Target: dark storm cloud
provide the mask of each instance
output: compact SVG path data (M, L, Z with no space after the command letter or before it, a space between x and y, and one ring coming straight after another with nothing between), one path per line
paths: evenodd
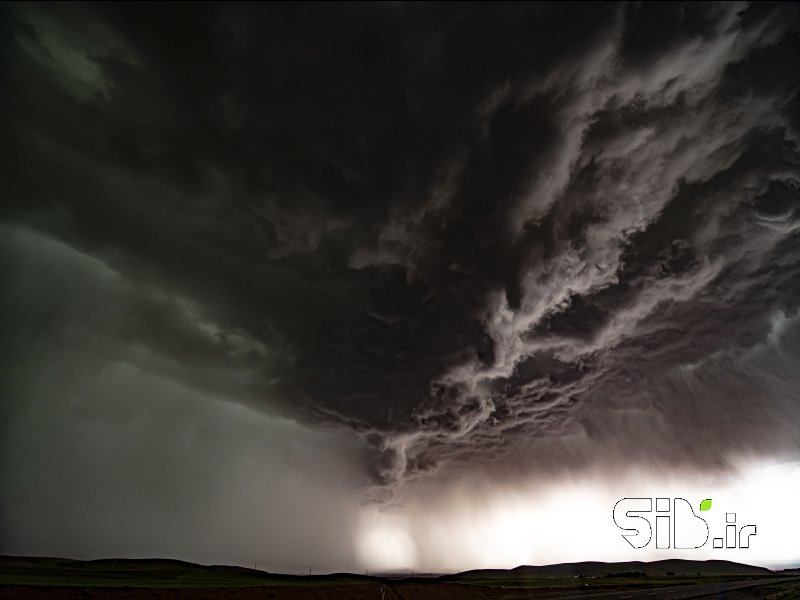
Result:
M120 280L102 293L126 318L87 304L79 321L55 299L47 320L12 324L8 336L22 345L34 331L61 336L64 342L120 356L153 373L311 424L354 429L373 446L369 461L377 483L392 486L446 464L551 469L639 461L718 468L734 453L798 451L800 414L796 394L798 267L800 20L797 4L387 4L262 5L5 5L2 10L3 215L9 240L35 234L98 261ZM40 296L35 283L15 293Z

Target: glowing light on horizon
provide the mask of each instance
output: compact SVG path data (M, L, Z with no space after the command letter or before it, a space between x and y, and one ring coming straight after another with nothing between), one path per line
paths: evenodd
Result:
M538 565L591 560L607 561L654 560L677 558L700 560L719 559L767 566L800 563L797 541L800 537L800 522L793 513L800 502L800 462L773 464L748 462L726 478L706 479L697 474L689 478L633 472L621 473L613 483L597 477L523 486L491 492L489 498L478 498L458 490L417 512L408 511L400 515L372 508L365 513L357 538L361 558L369 568L397 569L421 569L446 572L478 568L511 568L524 564ZM682 497L690 501L699 515L699 501L713 497L713 509L701 515L708 521L710 535L703 548L684 550L655 548L655 538L645 549L633 549L625 541L612 519L612 507L621 497ZM755 524L758 532L748 549L713 549L712 538L725 535L725 512L736 512L738 525Z

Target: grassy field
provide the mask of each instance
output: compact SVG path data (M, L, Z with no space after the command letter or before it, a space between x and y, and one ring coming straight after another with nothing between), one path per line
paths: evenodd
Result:
M795 582L773 586L761 590L763 595L764 600L795 600L800 597L800 583Z
M272 574L252 569L228 566L204 566L176 560L132 560L126 559L85 561L51 558L28 558L0 557L0 586L50 586L87 588L210 589L274 588L297 587L311 588L334 587L342 588L395 586L400 585L420 588L443 587L457 593L459 589L473 597L479 588L490 594L502 590L518 590L537 595L566 590L603 591L733 581L774 577L774 573L764 569L720 562L681 564L696 573L691 575L662 575L664 568L675 568L673 563L636 563L633 567L653 570L653 575L645 576L643 571L631 577L632 564L583 563L572 565L556 565L545 567L522 567L512 570L496 570L474 571L436 578L399 580L350 574L340 574L305 576ZM568 575L576 569L584 572L603 573L607 575ZM708 574L696 575L704 568L708 570ZM541 573L557 573L552 576L541 576Z

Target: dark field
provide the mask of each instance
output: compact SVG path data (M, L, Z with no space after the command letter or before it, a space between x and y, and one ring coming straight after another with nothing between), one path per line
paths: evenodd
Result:
M787 600L800 597L800 577L780 576L766 569L722 561L661 561L650 563L581 563L500 570L473 571L439 577L402 579L341 574L306 576L283 575L230 566L204 566L175 560L122 560L75 561L65 559L0 557L0 599L29 598L99 599L112 598L189 598L210 599L225 598L314 599L343 598L347 599L412 600L432 599L436 600L522 598L561 599L592 596L604 600L635 598L711 598Z

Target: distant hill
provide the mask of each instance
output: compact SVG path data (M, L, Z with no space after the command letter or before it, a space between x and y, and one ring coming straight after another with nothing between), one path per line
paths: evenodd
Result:
M648 562L636 561L608 563L595 561L557 564L542 566L520 566L510 570L500 569L492 569L472 570L441 577L451 580L571 577L579 576L590 577L602 577L609 573L613 574L632 573L645 573L650 576L683 575L761 575L773 574L771 570L765 568L721 560L698 561L675 559Z
M386 575L369 576L345 573L306 576L276 574L263 571L233 566L206 566L173 559L102 559L85 561L52 557L26 557L0 556L0 584L117 585L131 585L139 587L216 587L282 585L312 585L320 583L379 583L387 581ZM608 574L622 577L698 576L745 576L774 574L769 569L722 560L696 561L672 559L652 562L585 562L535 566L523 565L510 570L498 569L473 570L439 577L415 577L413 581L478 583L505 580L588 577L603 578ZM387 577L395 581L409 578L396 575Z
M52 557L30 557L0 556L0 584L37 585L90 585L150 587L239 587L274 585L306 585L320 583L335 583L382 582L381 578L355 574L341 573L306 575L287 575L228 565L202 565L174 559L99 559L86 561Z
M30 557L4 556L0 555L0 568L58 568L92 570L170 570L200 568L206 568L197 564L181 560L156 558L150 559L129 559L125 558L109 559L82 560L52 557Z

